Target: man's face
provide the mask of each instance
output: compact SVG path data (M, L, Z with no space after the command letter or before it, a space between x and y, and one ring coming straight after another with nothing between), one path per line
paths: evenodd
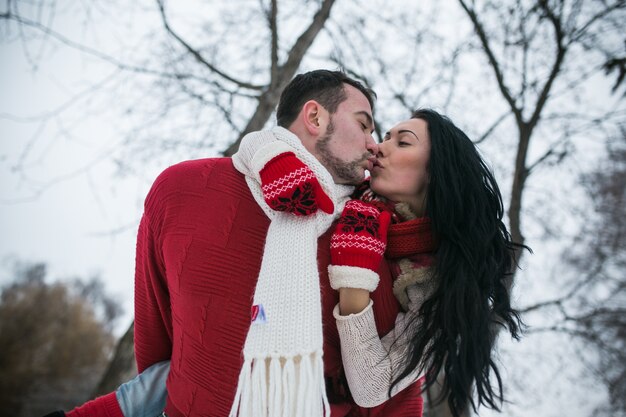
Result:
M344 85L347 98L338 106L336 111L331 117L325 133L317 142L315 148L316 156L331 174L336 184L350 184L355 185L361 183L365 177L365 170L371 170L377 151L377 145L371 134L374 128L371 107L366 97L357 89L349 85Z

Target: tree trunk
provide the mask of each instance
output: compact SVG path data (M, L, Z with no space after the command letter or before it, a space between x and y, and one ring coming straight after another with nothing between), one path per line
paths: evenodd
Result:
M99 396L116 390L120 384L133 378L137 373L134 357L134 320L128 329L119 341L112 359L102 378L94 391L92 397Z
M330 16L330 12L335 0L324 0L319 10L314 16L312 21L308 28L301 34L289 52L286 62L282 66L273 65L272 72L272 79L268 88L259 98L259 104L254 114L236 141L230 145L228 149L223 152L224 156L232 156L237 150L241 140L246 134L263 128L278 103L282 91L296 73L306 53Z

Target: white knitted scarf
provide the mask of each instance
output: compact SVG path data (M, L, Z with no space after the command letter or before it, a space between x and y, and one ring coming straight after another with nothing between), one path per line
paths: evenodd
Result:
M330 226L341 211L354 187L335 184L329 172L303 146L298 138L288 130L278 127L268 131L256 132L246 135L233 159L234 167L244 174L248 185L255 199L271 221L268 231L259 275L255 291L253 305L262 307L266 320L251 324L243 350L244 361L240 374L236 393L230 414L231 417L312 417L331 416L324 383L323 346L321 299L317 258L317 240ZM330 215L318 210L314 215L300 216L272 210L264 200L261 188L259 171L272 157L290 150L313 171L319 182L334 203L334 213Z

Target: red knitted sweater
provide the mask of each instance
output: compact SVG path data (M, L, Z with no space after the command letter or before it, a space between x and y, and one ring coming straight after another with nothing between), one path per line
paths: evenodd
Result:
M242 175L235 170L230 159L220 158L185 162L171 167L159 176L146 199L145 212L140 226L137 244L135 303L135 351L139 372L154 363L171 357L171 368L167 383L168 397L165 411L170 416L227 416L233 400L242 361L241 353L250 323L250 311L269 221L254 200ZM340 346L332 311L338 297L328 284L327 267L329 260L330 231L320 238L318 255L323 305L325 373L332 380L341 376ZM376 305L377 325L382 335L393 327L399 307L391 290L391 278L386 265L381 274L381 285L372 296ZM360 410L339 392L332 396L344 403L333 405L333 417L345 415L351 410L358 415L384 415L406 415L411 402L404 398L418 396L410 388L405 395L398 395L378 409Z
M192 416L228 416L234 396L242 360L242 350L250 324L250 311L269 221L253 198L242 174L235 170L229 158L218 158L183 162L167 169L157 179L147 197L137 241L135 289L135 352L139 373L156 362L172 358L167 384L168 397L165 411L169 417ZM339 339L332 311L338 300L337 292L330 288L327 272L332 227L318 240L318 258L322 304L325 373L332 417L367 416L415 417L421 415L420 383L414 384L385 403L373 409L359 408L351 399L343 378ZM392 292L392 280L387 264L382 262L379 287L371 296L376 306L375 315L378 330L382 336L393 328L399 305Z

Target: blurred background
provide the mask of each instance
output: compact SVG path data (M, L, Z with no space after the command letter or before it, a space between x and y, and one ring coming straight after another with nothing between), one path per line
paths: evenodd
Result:
M495 172L504 197L509 227L514 239L531 247L534 253L525 253L514 279L513 296L528 326L521 342L501 336L498 351L507 400L501 414L509 416L626 416L626 104L626 2L622 0L447 0L436 2L329 0L133 1L5 0L0 3L0 387L0 416L34 416L79 404L99 393L108 392L135 374L132 345L134 245L144 197L157 174L170 165L183 160L233 154L244 133L275 125L273 112L281 90L295 74L317 68L342 69L377 91L376 138L419 107L431 107L446 114L473 139ZM444 409L429 409L428 416L446 416ZM480 407L478 416L493 416L499 413Z

